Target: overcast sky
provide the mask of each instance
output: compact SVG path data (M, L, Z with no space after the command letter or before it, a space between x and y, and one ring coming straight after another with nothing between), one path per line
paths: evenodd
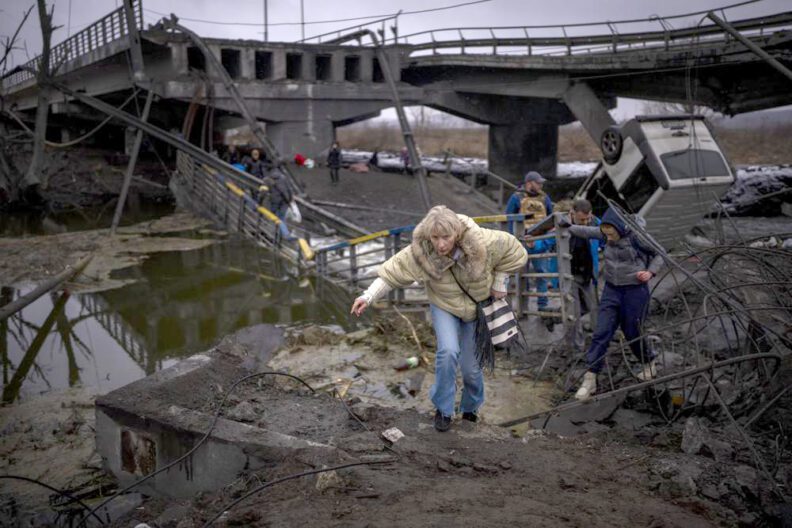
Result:
M144 18L147 25L161 18L161 13L176 13L184 24L203 36L246 39L263 39L264 3L268 5L269 41L293 41L301 39L301 2L304 7L305 37L337 30L367 21L332 22L314 23L353 17L386 16L401 9L405 13L466 3L471 4L432 12L400 15L398 22L400 35L441 28L505 26L531 26L643 19L652 16L668 16L719 8L738 3L738 0L501 0L330 0L143 0ZM59 42L119 6L122 0L55 0L54 24L62 26L56 33L54 41ZM25 49L15 51L10 65L23 63L40 52L41 40L37 14L34 10L20 34L19 45ZM761 0L750 4L728 9L725 14L729 21L776 13L792 9L792 0ZM34 4L34 0L0 0L0 37L3 41L14 32L25 9ZM615 25L616 31L622 33L661 28L657 22L649 25L624 23ZM681 28L696 25L701 21L702 15L668 21L673 28ZM567 29L569 35L608 32L607 26ZM530 29L531 36L562 36L560 29ZM507 34L506 29L495 34ZM473 30L465 35L476 35Z

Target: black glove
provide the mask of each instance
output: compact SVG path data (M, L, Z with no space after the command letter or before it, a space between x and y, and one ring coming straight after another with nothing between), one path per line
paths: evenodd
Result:
M567 228L571 226L572 225L567 219L561 218L560 220L559 218L557 225L562 228Z

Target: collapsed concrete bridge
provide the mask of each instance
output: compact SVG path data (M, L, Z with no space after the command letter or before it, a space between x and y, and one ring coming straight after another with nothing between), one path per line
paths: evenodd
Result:
M385 40L383 50L402 103L427 105L489 126L489 159L491 171L516 180L528 166L555 175L558 125L580 120L595 140L610 121L605 108L613 107L617 96L703 104L730 115L792 103L792 96L782 75L714 23L675 31L661 18L622 24L643 29L631 33L619 32L613 22L602 24L609 32L597 34L598 24L575 26L577 32L589 30L593 33L567 37L573 26L557 26L560 37L532 37L530 27L441 29ZM302 42L268 42L244 40L204 39L257 119L266 123L267 134L280 153L287 158L297 151L316 157L334 138L336 127L367 119L395 103L373 45L332 35ZM167 130L179 130L191 103L217 108L217 127L242 125L237 106L215 67L185 35L154 26L144 29L141 0L126 0L125 5L53 48L53 59L60 64L58 80L74 90L97 96L112 104L121 104L136 85L148 88L159 98L152 107L150 121ZM769 16L732 22L732 26L780 62L789 64L792 51L792 11ZM4 104L26 113L36 108L36 59L6 75L2 82ZM76 123L102 119L95 111L69 98L52 104L52 125L70 138ZM646 31L648 24L662 27L661 31Z

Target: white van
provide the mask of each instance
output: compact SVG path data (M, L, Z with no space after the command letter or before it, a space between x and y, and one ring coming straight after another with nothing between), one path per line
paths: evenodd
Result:
M670 116L638 116L619 127L611 127L603 133L601 141L603 160L579 190L576 197L584 197L592 202L595 214L601 215L608 206L602 195L615 201L630 212L646 219L648 231L667 249L674 248L703 216L714 210L714 204L734 182L734 176L704 117L699 115L674 115Z

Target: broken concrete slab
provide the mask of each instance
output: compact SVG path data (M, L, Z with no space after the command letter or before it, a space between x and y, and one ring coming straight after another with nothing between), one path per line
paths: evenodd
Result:
M640 412L630 409L626 409L618 408L613 414L610 419L617 426L630 431L638 431L651 424L654 420L652 416L647 413Z
M532 420L531 427L537 429L543 429L561 436L572 436L589 432L600 432L604 428L594 425L589 428L589 424L608 420L625 400L626 394L605 399L592 401L576 407Z
M196 355L169 368L98 398L96 404L96 444L105 468L115 475L123 487L164 467L186 454L214 427L199 450L167 472L162 472L142 485L140 489L173 497L189 497L199 492L214 490L234 480L242 470L259 468L299 452L304 457L322 459L331 457L335 451L334 447L325 443L333 437L326 435L316 440L299 432L311 430L311 419L294 412L288 416L294 423L269 413L272 427L259 427L216 416L220 402L234 382L251 372L241 366L245 358L245 347L232 339L236 345L235 354L224 353L218 348ZM246 403L242 419L258 419L257 410L246 400L233 410ZM294 394L290 398L311 398L306 395ZM226 416L234 417L233 411Z

